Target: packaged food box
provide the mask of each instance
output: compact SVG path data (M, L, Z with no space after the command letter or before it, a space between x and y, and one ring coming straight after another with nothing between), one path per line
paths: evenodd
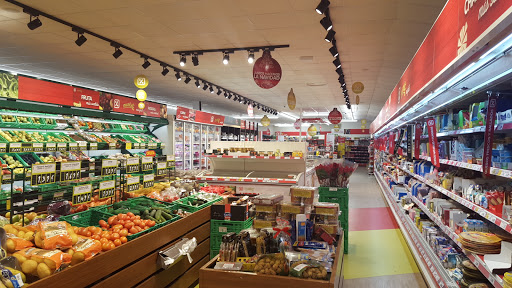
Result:
M319 215L338 216L339 214L339 205L340 204L336 203L318 202L320 203L315 203L313 207L314 207L313 212L314 214Z
M298 186L294 186L290 188L291 202L295 204L305 204L309 205L313 204L314 201L316 188L314 187Z
M255 229L259 229L272 227L276 226L276 221L268 220L254 219L253 226Z
M280 207L281 213L290 214L304 214L305 212L305 206L301 205L294 204L290 202L287 202L280 205Z
M262 205L271 205L276 204L282 201L283 199L283 195L273 194L266 195L262 194L255 197L254 197L252 202L257 205L259 204Z

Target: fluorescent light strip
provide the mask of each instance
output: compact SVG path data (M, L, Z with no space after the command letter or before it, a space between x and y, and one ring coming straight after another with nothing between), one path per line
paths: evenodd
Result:
M289 119L293 120L297 120L299 118L295 116L287 113L285 112L281 112L277 114L279 115L277 116L282 116Z
M329 114L329 112L303 112L303 114L302 115L306 117L318 116L319 117L324 116L328 116Z
M260 119L264 116L251 116L253 117L247 116L235 116L232 118L239 119ZM280 118L278 116L268 115L266 116L270 119L276 119Z
M504 44L510 40L512 39L512 34L508 36L499 43L492 48L490 49L479 58L479 60L481 60L487 56L495 50L500 46ZM510 45L506 46L508 47L512 46Z

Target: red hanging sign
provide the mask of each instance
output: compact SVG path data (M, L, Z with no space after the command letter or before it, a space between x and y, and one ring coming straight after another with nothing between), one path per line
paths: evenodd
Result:
M99 108L100 93L97 91L81 88L73 87L73 106L76 107L96 109L100 109Z
M176 120L190 121L199 123L216 125L223 126L225 117L220 115L199 111L193 109L189 109L184 107L178 106L176 114Z
M419 123L418 122L415 126L415 130L414 149L414 157L415 159L419 159L420 153L420 139L422 132L422 125Z
M269 89L275 87L279 83L281 79L282 71L280 65L276 60L271 57L270 51L265 50L260 58L256 60L253 69L253 78L256 84L260 87L264 89Z
M489 96L487 109L486 120L486 124L484 138L484 150L482 167L484 175L488 176L490 173L490 169L492 165L492 151L494 132L494 120L496 116L497 104L497 97L498 96L494 95Z
M329 113L328 118L328 120L333 124L337 124L341 122L342 118L342 116L341 112L338 111L337 108L335 108Z
M434 166L439 167L440 165L438 147L437 135L435 134L437 133L436 128L435 118L431 118L427 120L427 128L428 130L430 151L431 162Z
M390 140L388 152L391 154L393 154L394 150L395 142L395 133L391 132L389 137Z

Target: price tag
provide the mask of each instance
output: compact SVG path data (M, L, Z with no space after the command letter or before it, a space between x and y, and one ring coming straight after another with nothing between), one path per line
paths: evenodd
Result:
M22 152L33 152L33 147L32 143L22 143Z
M109 149L112 150L116 149L116 143L109 143Z
M89 149L92 150L98 150L98 144L96 143L90 143L89 145Z
M148 147L148 143L140 143L139 148L142 149L146 149Z
M146 188L150 188L154 186L154 174L148 174L143 176L143 187Z
M145 156L143 157L142 158L142 171L149 171L153 169L153 157Z
M7 151L7 143L0 143L0 153L6 153Z
M64 194L64 192L60 191L62 192L58 192L54 193L53 198L54 200L61 199L63 198Z
M130 142L126 142L125 145L125 149L130 150L128 149L132 149L132 143Z
M507 227L507 223L505 221L501 221L500 225L499 225L502 229L506 229Z
M64 152L68 151L67 150L67 143L57 143L57 151Z
M157 147L157 143L151 142L153 143L148 143L148 149L156 149Z
M136 176L134 177L128 177L126 181L127 189L128 192L131 192L136 191L140 189L140 176Z
M56 150L56 143L46 143L46 151L49 152L55 152Z
M107 159L103 159L102 161L101 172L101 176L106 176L115 175L117 172L118 160Z
M69 151L78 151L78 144L79 143L71 142L67 145L69 146Z
M132 158L128 158L126 164L127 165L126 169L127 173L135 173L140 171L140 159L137 157L130 157Z
M165 148L165 143L160 143L160 148L163 149Z
M79 150L87 150L87 142L83 141L79 141L78 143L77 141L79 148Z
M138 143L133 143L133 148L135 149L139 149L140 148L140 144Z
M91 201L92 195L92 186L91 184L87 184L85 185L81 185L73 187L73 192L72 203L73 205L77 205L87 203Z
M44 150L44 144L42 143L34 143L32 144L33 148L33 151L36 152L43 152Z
M22 143L10 143L9 146L9 152L12 153L17 153L22 151Z
M161 162L157 163L157 176L165 176L167 173L167 162Z
M106 181L100 182L99 187L99 199L111 198L112 197L115 195L115 180L108 180L110 181Z
M81 162L79 161L74 161L70 162L62 162L61 164L60 177L60 182L66 182L81 179L81 172L80 174L81 166Z
M48 184L55 183L56 179L56 163L47 163L43 164L33 164L32 166L31 185L34 186L43 185Z
M166 156L167 166L168 168L172 168L174 165L174 163L172 163L176 160L175 159L173 155L168 155Z

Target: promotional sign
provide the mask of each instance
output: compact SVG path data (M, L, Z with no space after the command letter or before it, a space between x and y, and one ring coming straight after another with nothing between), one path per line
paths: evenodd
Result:
M412 137L413 131L413 126L415 125L407 125L407 159L408 161L412 161L413 157L413 135Z
M436 128L435 118L431 118L427 120L427 124L429 139L430 152L431 162L434 166L439 167L440 165L438 147L437 135L435 134L437 133Z
M90 184L86 184L84 185L74 186L73 189L72 205L77 205L87 203L91 201L92 195L92 185Z
M218 125L222 126L226 117L210 113L199 111L179 106L178 105L176 115L176 120L180 120L201 123L205 124Z
M270 125L270 119L266 116L268 115L264 115L260 122L262 125L266 127Z
M135 98L126 97L117 95L114 95L113 99L114 103L113 110L115 112L131 114L136 115L143 115L143 109L139 109L138 106L139 101Z
M167 162L158 162L157 165L157 176L165 176L167 173Z
M109 181L104 181L99 183L99 200L113 197L115 194L115 180L107 180Z
M100 94L98 91L96 91L83 88L78 88L74 87L73 90L73 106L76 107L95 109L99 109L100 105L99 106Z
M143 90L141 89L136 92L136 99L141 102L145 101L147 98L147 93ZM139 106L140 109L144 109L145 105L141 105L142 107ZM140 102L139 104L141 104ZM142 104L144 104L143 102Z
M415 133L414 146L414 157L415 159L419 159L420 153L420 139L422 132L422 126L420 123L416 123L415 126Z
M344 129L344 134L370 134L370 130L368 129Z
M149 84L148 79L145 75L137 75L134 79L134 84L137 88L142 89L146 88L148 85Z
M302 122L300 119L297 119L295 123L294 121L294 127L297 131L298 130L301 128Z
M497 102L497 98L496 94L491 94L489 97L488 102L486 118L486 122L484 138L484 147L482 167L482 171L486 176L490 175L490 169L492 166L492 154L494 131L494 119L496 119ZM490 122L489 119L493 119Z
M256 84L260 87L264 89L269 89L274 87L281 81L282 71L280 65L276 60L272 58L269 50L264 50L262 56L255 61L253 68L253 78Z
M136 173L140 171L140 161L139 157L130 157L132 158L127 158L126 163L126 172L129 173Z
M66 182L81 179L81 162L79 161L72 161L70 162L63 162L61 163L60 174L60 182Z
M333 129L335 132L339 132L341 127L339 124L335 124L337 125L334 125Z
M395 143L395 137L396 137L394 132L391 132L389 137L390 141L389 144L388 151L391 155L392 153L393 155Z
M106 159L102 159L101 172L101 176L106 176L115 175L117 171L118 161L119 160Z
M143 158L142 156L142 171L149 171L153 169L153 157L144 156Z
M169 168L173 168L174 166L174 162L175 160L173 155L167 155L166 157L167 167Z
M143 176L143 188L150 188L154 186L154 174L148 174Z
M247 108L247 112L249 117L253 117L254 115L254 110L252 104L249 104Z
M31 185L34 186L49 184L55 183L56 181L56 163L47 163L45 164L32 164L31 177Z
M140 176L131 176L126 179L127 191L127 192L131 192L136 191L140 189Z
M316 126L315 126L312 124L311 124L307 131L310 136L315 136L317 134L317 130Z
M246 121L245 120L241 120L240 123L240 129L246 129Z
M396 155L401 145L401 143L403 139L405 131L404 129L400 129L398 140L395 142L393 153L394 154Z
M355 94L359 94L363 92L364 90L364 84L361 82L354 82L352 86L352 90Z
M338 111L337 108L335 108L329 113L328 118L329 122L333 124L338 124L340 123L342 119L342 115L341 112Z

